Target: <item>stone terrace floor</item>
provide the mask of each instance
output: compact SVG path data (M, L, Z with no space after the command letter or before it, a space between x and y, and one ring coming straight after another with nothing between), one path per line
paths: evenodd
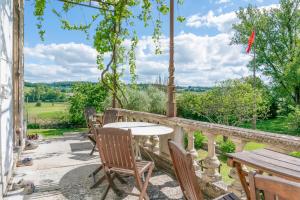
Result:
M34 150L23 151L22 158L29 157L33 158L33 166L17 167L14 173L13 182L17 182L21 179L33 181L36 187L35 193L28 195L23 195L23 190L14 191L10 191L4 200L25 200L30 199L39 200L43 199L50 200L90 200L99 199L107 183L106 181L93 190L89 188L92 184L92 178L87 177L91 172L98 167L100 162L98 152L91 156L89 154L92 147L91 143L80 134L67 134L61 138L43 140L39 141L39 147ZM179 186L170 176L159 171L155 171L150 181L147 192L151 199L182 199L182 194ZM134 185L134 180L131 178L127 178L128 184L122 185L117 181L115 181L120 188L127 191L133 192L137 191ZM106 199L108 200L119 199L138 199L132 196L117 197L111 189Z

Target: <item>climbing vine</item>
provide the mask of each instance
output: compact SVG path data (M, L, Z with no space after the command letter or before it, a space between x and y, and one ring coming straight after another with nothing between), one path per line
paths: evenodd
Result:
M125 84L120 80L124 72L123 66L128 65L131 78L131 85L135 85L137 80L136 69L136 59L135 52L138 42L138 30L133 29L138 21L142 22L145 28L151 27L150 24L153 24L153 29L152 38L155 43L155 54L161 54L160 46L160 42L162 24L161 15L166 15L170 12L167 4L170 0L99 0L92 2L97 4L97 14L91 16L90 22L83 24L72 24L66 19L62 13L67 13L79 4L89 2L86 0L73 0L72 2L68 1L62 3L61 11L52 8L52 11L60 21L61 27L66 30L84 31L88 39L92 25L97 25L93 37L93 44L98 53L97 60L98 67L101 72L101 82L113 93L113 107L118 103L122 107L121 95L126 98L124 94ZM45 34L43 26L44 16L46 5L49 2L45 0L35 0L35 7L34 14L37 19L37 27L41 39L44 40ZM182 22L186 19L179 15L176 20ZM177 0L177 5L182 5L184 0ZM128 47L126 40L132 44Z

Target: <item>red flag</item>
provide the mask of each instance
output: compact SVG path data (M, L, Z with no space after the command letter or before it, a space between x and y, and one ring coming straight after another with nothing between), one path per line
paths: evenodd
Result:
M250 37L249 38L248 42L248 46L246 50L247 53L249 53L251 49L253 43L255 39L255 31L253 30Z

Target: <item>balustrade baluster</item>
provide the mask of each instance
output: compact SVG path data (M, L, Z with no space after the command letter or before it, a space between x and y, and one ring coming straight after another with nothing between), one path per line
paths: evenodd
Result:
M194 162L193 160L193 165L196 171L200 169L200 168L196 160L198 156L198 154L195 148L194 141L195 141L194 132L190 132L190 130L187 134L188 140L188 144L187 148L188 152L192 154L193 158Z
M208 133L210 134L204 134L207 136L208 140L208 154L206 158L204 159L203 164L205 169L203 178L208 182L214 182L219 181L221 180L221 176L218 170L220 163L220 162L217 156L216 155L216 135L212 134Z

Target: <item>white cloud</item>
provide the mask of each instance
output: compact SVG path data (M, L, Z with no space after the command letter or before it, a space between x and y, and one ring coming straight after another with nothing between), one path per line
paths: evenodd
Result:
M27 81L42 82L60 81L83 80L97 80L96 69L97 71L96 58L97 54L96 50L89 46L84 44L70 43L64 43L60 44L51 44L47 45L39 44L31 48L27 47L24 48L25 60L25 77Z
M223 4L230 3L232 1L230 0L218 0L217 3L218 4Z
M213 11L210 11L205 15L196 14L189 17L188 17L186 25L190 27L198 28L203 27L213 27L217 28L218 31L223 32L227 32L231 30L232 26L232 24L237 22L238 21L235 13L233 12L226 13L218 15L215 15Z
M224 33L213 36L201 36L190 33L182 33L175 37L175 77L177 85L188 85L211 86L220 81L230 78L240 78L250 74L246 66L249 60L249 56L242 53L244 50L239 46L229 46L230 35ZM96 68L96 52L92 47L82 44L71 43L61 44L40 45L30 48L25 48L25 78L27 81L44 82L74 80L83 80L96 81L100 75L100 71ZM159 76L168 77L168 38L162 38L162 48L165 53L158 56L154 55L155 49L150 36L141 38L136 51L137 61L137 73L139 82L154 82ZM128 81L129 77L128 69L126 70L124 79Z
M191 16L187 18L187 21L186 26L196 28L207 27L211 28L215 28L220 32L224 32L228 33L228 32L232 31L232 26L233 24L238 22L235 12L230 12L217 15L211 10L205 15L203 15L199 13L197 14L191 15ZM271 5L259 7L259 9L264 9L268 10L274 8L278 8L280 4L271 4Z
M182 33L175 37L175 79L177 85L191 85L212 86L217 82L231 78L239 78L250 75L249 71L246 66L250 59L248 55L243 54L244 50L239 46L229 46L231 36L225 33L214 36L201 36L190 33ZM154 55L154 48L151 37L144 37L140 42L137 48L137 66L138 82L154 82L159 76L168 77L168 38L161 39L161 42L164 53L158 56ZM128 73L126 75L128 78Z

